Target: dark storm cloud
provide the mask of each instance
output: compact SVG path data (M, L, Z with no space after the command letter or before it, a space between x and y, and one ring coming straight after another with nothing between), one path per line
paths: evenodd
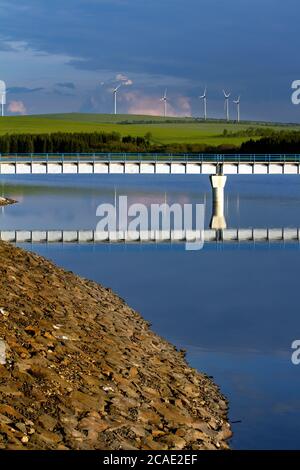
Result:
M63 54L72 58L70 63L75 70L95 71L110 70L116 72L122 70L130 73L167 76L171 86L179 78L186 80L186 86L191 95L198 93L193 83L199 82L200 87L207 82L211 98L219 98L219 90L225 87L249 100L263 111L263 102L278 102L289 99L290 83L299 77L298 54L298 22L299 0L228 0L153 0L145 2L138 0L24 0L12 0L8 3L0 1L7 6L0 10L3 37L11 41L25 41L32 49L52 54Z

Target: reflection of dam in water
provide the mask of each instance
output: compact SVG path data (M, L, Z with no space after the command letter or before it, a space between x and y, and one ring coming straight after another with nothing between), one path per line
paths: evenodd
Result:
M215 242L222 243L260 243L265 242L300 243L300 228L284 227L280 228L266 227L253 227L247 228L239 227L227 228L224 209L224 194L227 176L221 174L210 176L212 192L212 212L209 229L202 229L198 225L197 229L172 229L171 223L167 229L149 230L136 229L136 231L126 230L105 230L101 231L90 229L59 229L47 230L43 228L39 230L27 228L19 230L13 229L0 230L0 240L15 243L28 243L90 244L117 243L121 244L138 243L142 244L153 243L175 243L200 242L211 243ZM116 202L117 197L115 191L115 208L117 207ZM2 209L3 213L5 209L3 205Z
M207 243L211 242L230 243L250 243L267 242L300 243L300 228L232 228L230 229L211 229L200 231L193 230L185 231L172 230L168 231L161 230L128 232L120 231L112 231L100 232L92 230L4 230L0 231L0 240L15 243L46 243L81 244L122 243L171 243L192 242L200 240Z

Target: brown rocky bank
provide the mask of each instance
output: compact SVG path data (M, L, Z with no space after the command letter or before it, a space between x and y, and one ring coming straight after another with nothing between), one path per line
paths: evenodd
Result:
M17 201L13 199L2 197L0 197L0 206L4 206L13 204L17 203Z
M0 242L1 287L0 292L0 336L6 343L6 362L0 366L0 449L222 449L228 449L226 441L232 434L227 420L227 403L216 385L206 376L189 367L181 353L149 329L149 324L112 291L57 267L46 259L17 248L7 243Z

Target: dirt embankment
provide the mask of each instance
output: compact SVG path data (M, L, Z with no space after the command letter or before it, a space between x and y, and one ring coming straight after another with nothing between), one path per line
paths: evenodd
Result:
M0 448L10 449L228 449L226 441L232 434L227 420L227 403L215 384L206 376L197 372L188 366L182 354L171 345L151 331L147 322L109 289L58 268L47 260L1 241L0 252L1 285L0 290L0 335L6 346L5 363L0 366Z

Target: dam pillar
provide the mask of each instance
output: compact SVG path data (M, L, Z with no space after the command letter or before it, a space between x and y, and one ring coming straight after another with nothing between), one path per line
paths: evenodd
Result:
M213 212L211 221L210 226L211 229L220 230L226 229L226 222L224 212L224 190L227 178L227 177L221 174L217 174L219 175L214 175L210 176L211 183L213 196L212 201L213 199Z

